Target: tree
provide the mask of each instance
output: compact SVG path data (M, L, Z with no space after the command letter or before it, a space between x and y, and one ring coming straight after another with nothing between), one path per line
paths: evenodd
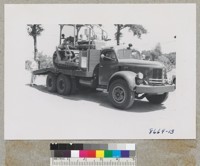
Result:
M28 24L27 27L28 34L33 37L34 43L34 59L36 62L37 51L38 53L37 46L37 37L40 36L42 31L44 30L42 26L40 25L42 24Z
M126 28L129 28L129 32L130 30L133 34L133 36L138 36L136 37L141 38L142 33L143 34L146 34L147 32L147 31L142 25L134 24L115 24L117 32L116 31L115 36L117 43L118 46L120 44L120 40L122 36L122 32L121 31Z
M148 60L154 61L158 59L158 58L162 56L162 52L160 43L158 43L153 50L149 50L145 51L147 50L142 51L142 53L140 54L145 55L145 59Z
M145 51L141 51L143 52L140 54L145 56L145 60L152 60L151 51L149 49L148 51L144 50Z
M152 61L156 61L154 60L159 58L158 57L162 55L161 46L159 42L154 49L154 50L151 51Z
M166 56L170 61L173 65L176 65L176 52L172 52L168 54L164 54L164 56Z

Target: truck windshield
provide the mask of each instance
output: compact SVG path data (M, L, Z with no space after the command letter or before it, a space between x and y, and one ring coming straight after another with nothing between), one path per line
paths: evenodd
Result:
M116 49L117 58L120 59L140 59L140 55L136 52L130 49L118 49L117 51Z

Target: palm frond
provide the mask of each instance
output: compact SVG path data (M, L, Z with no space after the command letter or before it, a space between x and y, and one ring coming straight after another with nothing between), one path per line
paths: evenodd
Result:
M42 24L27 24L27 31L29 35L35 37L41 35L41 32L45 30L44 29L41 25Z

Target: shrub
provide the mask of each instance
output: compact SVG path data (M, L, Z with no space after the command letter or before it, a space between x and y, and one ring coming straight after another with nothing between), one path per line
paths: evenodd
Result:
M171 71L172 69L176 68L176 52L174 52L167 54L163 54L157 55L154 50L149 50L147 51L145 50L140 54L145 55L145 60L157 61L163 63L165 66L167 70L167 72Z
M164 54L170 61L173 65L176 65L176 52L171 52L173 53L165 54Z
M158 61L164 64L167 70L167 72L172 70L174 67L174 66L170 61L165 55L161 55L161 57L160 55L156 61Z
M52 57L50 57L46 55L45 55L41 52L39 52L38 55L38 60L40 64L40 69L46 68L53 67L53 64Z

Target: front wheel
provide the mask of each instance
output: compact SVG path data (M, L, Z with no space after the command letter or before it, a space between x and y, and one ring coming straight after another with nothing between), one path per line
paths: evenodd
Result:
M119 79L114 81L113 81L110 86L109 91L109 98L113 106L120 109L126 109L130 108L133 104L135 96L133 91L130 90L126 81L121 79Z
M168 97L168 93L163 93L165 94L155 95L147 95L146 97L149 102L153 104L160 104L167 100Z

